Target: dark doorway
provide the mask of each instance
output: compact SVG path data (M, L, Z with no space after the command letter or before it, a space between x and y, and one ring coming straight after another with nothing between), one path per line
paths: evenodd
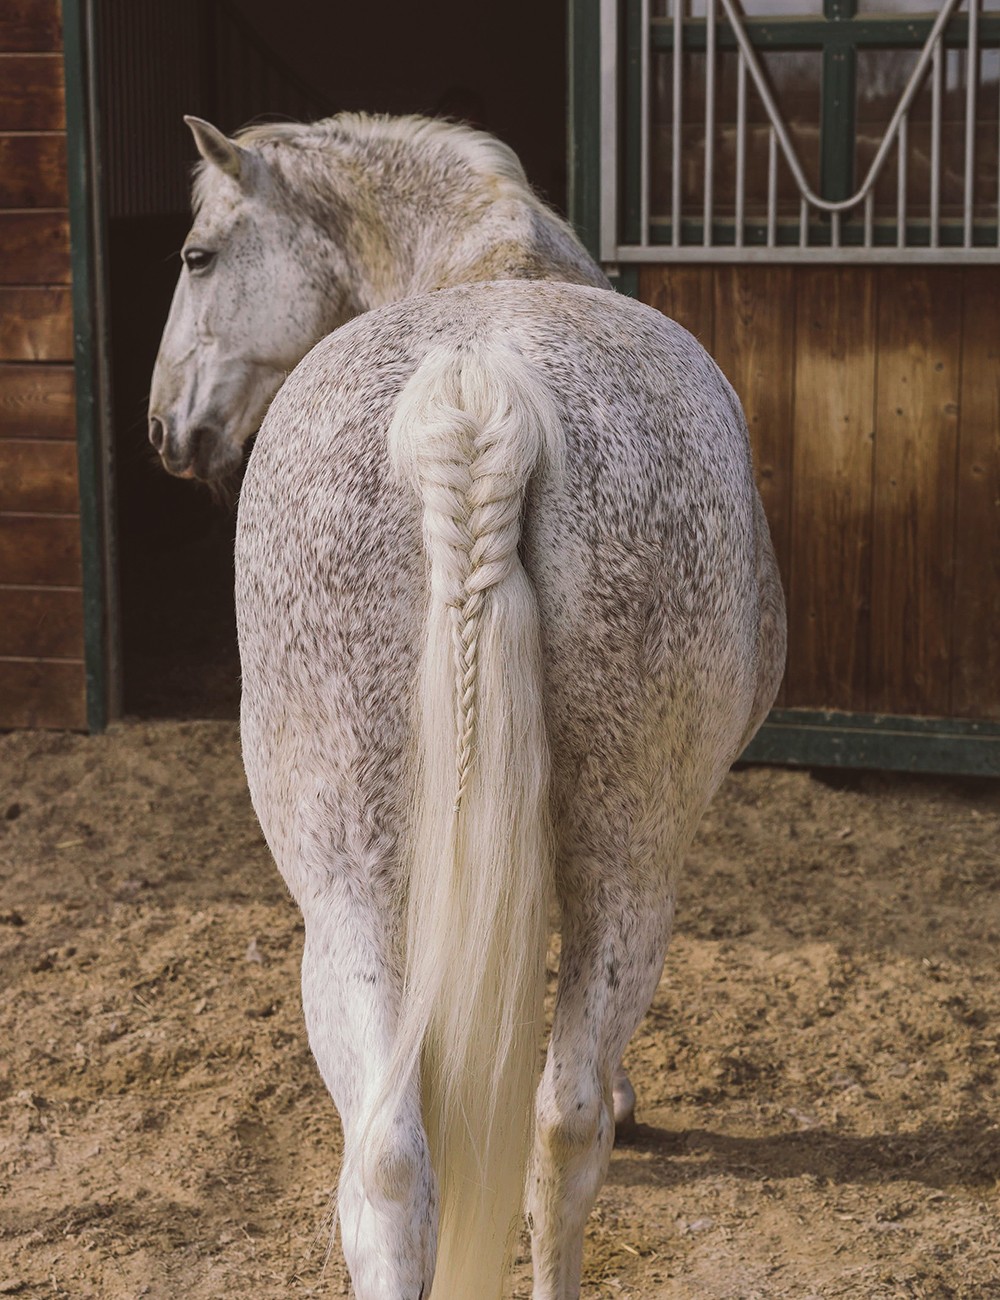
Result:
M310 119L343 110L438 114L464 118L497 134L517 151L535 187L560 209L565 203L566 6L513 0L502 6L471 11L465 0L439 0L434 4L331 5L320 0L285 0L278 13L270 0L98 0L101 130L111 335L110 357L124 711L142 717L232 717L237 713L239 686L232 595L233 510L193 484L174 480L161 471L146 440L146 404L152 367L179 267L177 255L188 226L188 174L196 154L181 115L195 112L231 132L252 120L268 117Z

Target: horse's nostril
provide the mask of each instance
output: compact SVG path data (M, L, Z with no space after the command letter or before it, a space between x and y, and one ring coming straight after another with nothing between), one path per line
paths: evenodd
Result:
M166 428L164 422L156 417L150 417L149 422L149 440L156 452L162 454L166 438Z

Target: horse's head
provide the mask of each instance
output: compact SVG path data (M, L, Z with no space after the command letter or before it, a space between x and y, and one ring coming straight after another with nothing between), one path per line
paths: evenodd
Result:
M187 117L203 162L196 188L196 217L182 249L182 268L155 365L149 405L149 437L165 468L174 475L210 480L225 478L239 467L245 441L258 429L269 403L288 372L320 338L353 313L331 270L319 228L304 216L296 221L285 184L258 149L236 143L203 120Z

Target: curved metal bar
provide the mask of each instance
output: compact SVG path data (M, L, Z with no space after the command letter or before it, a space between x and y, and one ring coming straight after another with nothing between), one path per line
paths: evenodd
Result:
M857 205L874 185L894 140L901 121L908 111L937 48L944 29L961 0L946 0L930 32L863 183L853 196L841 201L829 201L816 194L808 183L783 119L764 76L754 48L747 34L734 0L721 0L724 9L784 155L804 202L819 210L831 213L845 212Z

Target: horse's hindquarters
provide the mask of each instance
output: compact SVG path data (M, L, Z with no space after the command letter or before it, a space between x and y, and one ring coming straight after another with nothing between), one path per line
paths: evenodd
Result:
M621 1049L652 993L670 929L673 871L705 804L734 756L760 702L758 655L761 627L756 506L746 435L728 385L692 338L656 314L609 293L551 284L497 283L441 292L365 315L320 344L296 370L273 404L252 455L241 500L237 547L237 612L244 680L243 737L251 794L279 866L304 911L311 973L304 986L311 1044L344 1119L349 1151L364 1141L366 1108L385 1091L402 1004L400 873L408 855L418 674L434 567L426 563L420 501L390 470L386 439L401 392L430 348L458 358L504 350L558 412L565 446L538 461L523 508L520 555L538 606L545 731L551 756L560 894L565 918L563 985L536 1145L537 1258L556 1295L572 1289L579 1233L608 1156L611 1075ZM404 1255L423 1252L412 1278L425 1277L433 1224L413 1078L400 1105L408 1162L389 1229ZM420 416L451 431L432 467L432 494L468 479L476 437L460 394ZM470 524L453 510L441 528L460 551ZM510 784L485 768L476 774L482 786ZM456 687L453 716L470 716ZM442 942L464 942L459 923Z

